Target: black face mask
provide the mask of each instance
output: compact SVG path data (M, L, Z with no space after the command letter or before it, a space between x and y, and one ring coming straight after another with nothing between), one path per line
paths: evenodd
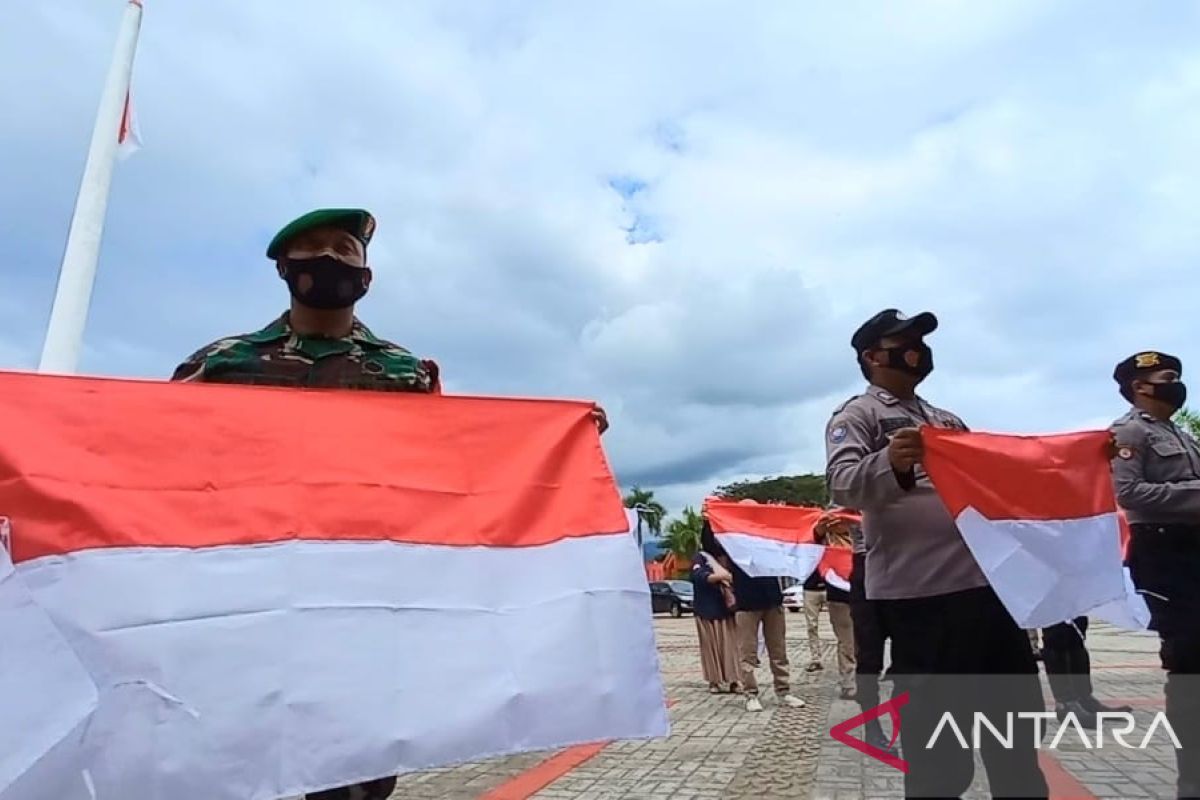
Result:
M1160 383L1146 384L1152 387L1152 397L1170 407L1173 411L1177 411L1185 405L1187 397L1187 385L1179 381L1170 383Z
M883 348L882 352L886 353L888 358L885 366L908 374L922 380L933 371L933 365L932 350L925 343L913 343L897 347Z
M353 305L366 294L366 270L349 265L333 257L325 255L307 259L289 259L284 262L284 277L294 298L305 306L316 309L327 310L347 308ZM300 292L300 277L306 275L312 280L306 292Z

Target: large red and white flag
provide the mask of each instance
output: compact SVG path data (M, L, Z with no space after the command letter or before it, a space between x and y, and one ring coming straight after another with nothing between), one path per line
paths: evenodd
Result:
M807 580L821 561L826 548L814 540L815 523L827 512L818 508L756 503L749 501L734 501L711 498L705 501L704 508L714 534L734 562L752 577L788 576L801 581ZM848 514L847 518L858 519Z
M925 448L924 467L985 576L1017 623L1024 628L1042 627L1083 615L1100 606L1125 598L1118 515L1110 471L1110 435L1103 431L1044 436L1017 436L961 432L926 427L922 431Z
M591 404L90 379L0 373L0 514L11 518L12 571L0 574L0 623L22 613L25 646L0 648L0 744L23 740L19 770L0 769L0 798L137 798L143 800L270 800L370 778L491 756L602 740L663 736L668 728L642 562L591 418ZM97 698L89 709L89 681Z

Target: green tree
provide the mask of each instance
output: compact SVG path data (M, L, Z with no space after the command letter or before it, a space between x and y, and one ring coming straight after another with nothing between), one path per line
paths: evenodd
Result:
M758 480L738 482L716 488L715 495L723 499L732 500L750 499L759 502L781 502L791 505L825 506L829 499L824 475L815 474L800 474L802 475L770 477Z
M689 562L700 547L700 538L703 525L703 518L696 510L689 506L684 508L681 516L670 521L662 541L663 546L679 558Z
M640 516L656 537L662 534L662 524L667 514L666 508L654 498L654 491L641 489L635 485L623 499L625 508L638 509Z
M1174 420L1178 425L1190 434L1193 438L1200 439L1200 413L1185 407L1175 414Z

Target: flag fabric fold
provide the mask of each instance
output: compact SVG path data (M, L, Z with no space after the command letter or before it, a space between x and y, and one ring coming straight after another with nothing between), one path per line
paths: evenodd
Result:
M667 723L644 570L586 403L109 380L0 373L0 513L11 518L14 574L74 651L98 689L98 703L74 752L55 758L84 775L79 794L152 800L270 800L374 777L506 754L594 741L665 736ZM23 653L13 655L16 672L36 667ZM10 719L0 716L0 743L13 735Z
M1127 565L1124 569L1125 596L1121 599L1107 603L1092 610L1090 615L1118 627L1134 630L1148 630L1150 625L1150 612L1145 600L1135 587L1130 570ZM1119 510L1118 517L1120 528L1121 558L1123 563L1128 563L1131 532L1125 514Z
M58 628L38 605L14 568L6 548L0 545L0 628L3 638L3 649L0 653L0 754L0 795L42 760L96 709L98 700L97 688L76 654ZM6 537L8 522L0 518L0 542Z
M1109 433L1102 431L1043 436L1014 436L925 428L921 429L926 451L923 465L985 576L1017 623L1024 628L1042 627L1083 615L1096 608L1125 597L1118 514L1110 473Z

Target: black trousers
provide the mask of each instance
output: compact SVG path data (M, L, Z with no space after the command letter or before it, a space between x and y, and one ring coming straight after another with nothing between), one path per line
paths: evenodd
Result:
M385 777L350 786L316 792L306 796L306 800L348 800L354 796L351 790L356 787L362 788L366 800L386 800L393 793L397 781L395 777Z
M1090 670L1090 656L1084 642L1089 621L1085 615L1068 622L1064 622L1042 629L1043 645L1042 651L1043 661L1052 693L1056 702L1062 704L1081 701L1093 694Z
M1200 797L1200 526L1132 524L1129 565L1134 584L1144 597L1151 614L1151 627L1158 632L1160 640L1160 661L1167 674L1165 690L1165 713L1182 747L1176 753L1179 797Z
M1019 629L990 586L926 598L878 601L892 645L892 673L895 686L894 698L908 692L908 704L901 709L903 754L909 768L905 776L905 796L910 798L959 797L969 788L974 776L973 732L977 715L984 715L996 730L1005 733L1011 723L1011 747L1004 746L983 727L979 745L993 798L1048 797L1048 787L1038 764L1034 720L1017 718L1020 712L1045 712L1037 670L1026 632ZM967 748L944 721L948 714L964 737Z
M853 557L853 567L850 594L850 605L855 644L856 668L856 700L864 711L880 705L879 679L884 667L884 651L887 638L877 603L866 599L865 592L865 555L855 553Z

